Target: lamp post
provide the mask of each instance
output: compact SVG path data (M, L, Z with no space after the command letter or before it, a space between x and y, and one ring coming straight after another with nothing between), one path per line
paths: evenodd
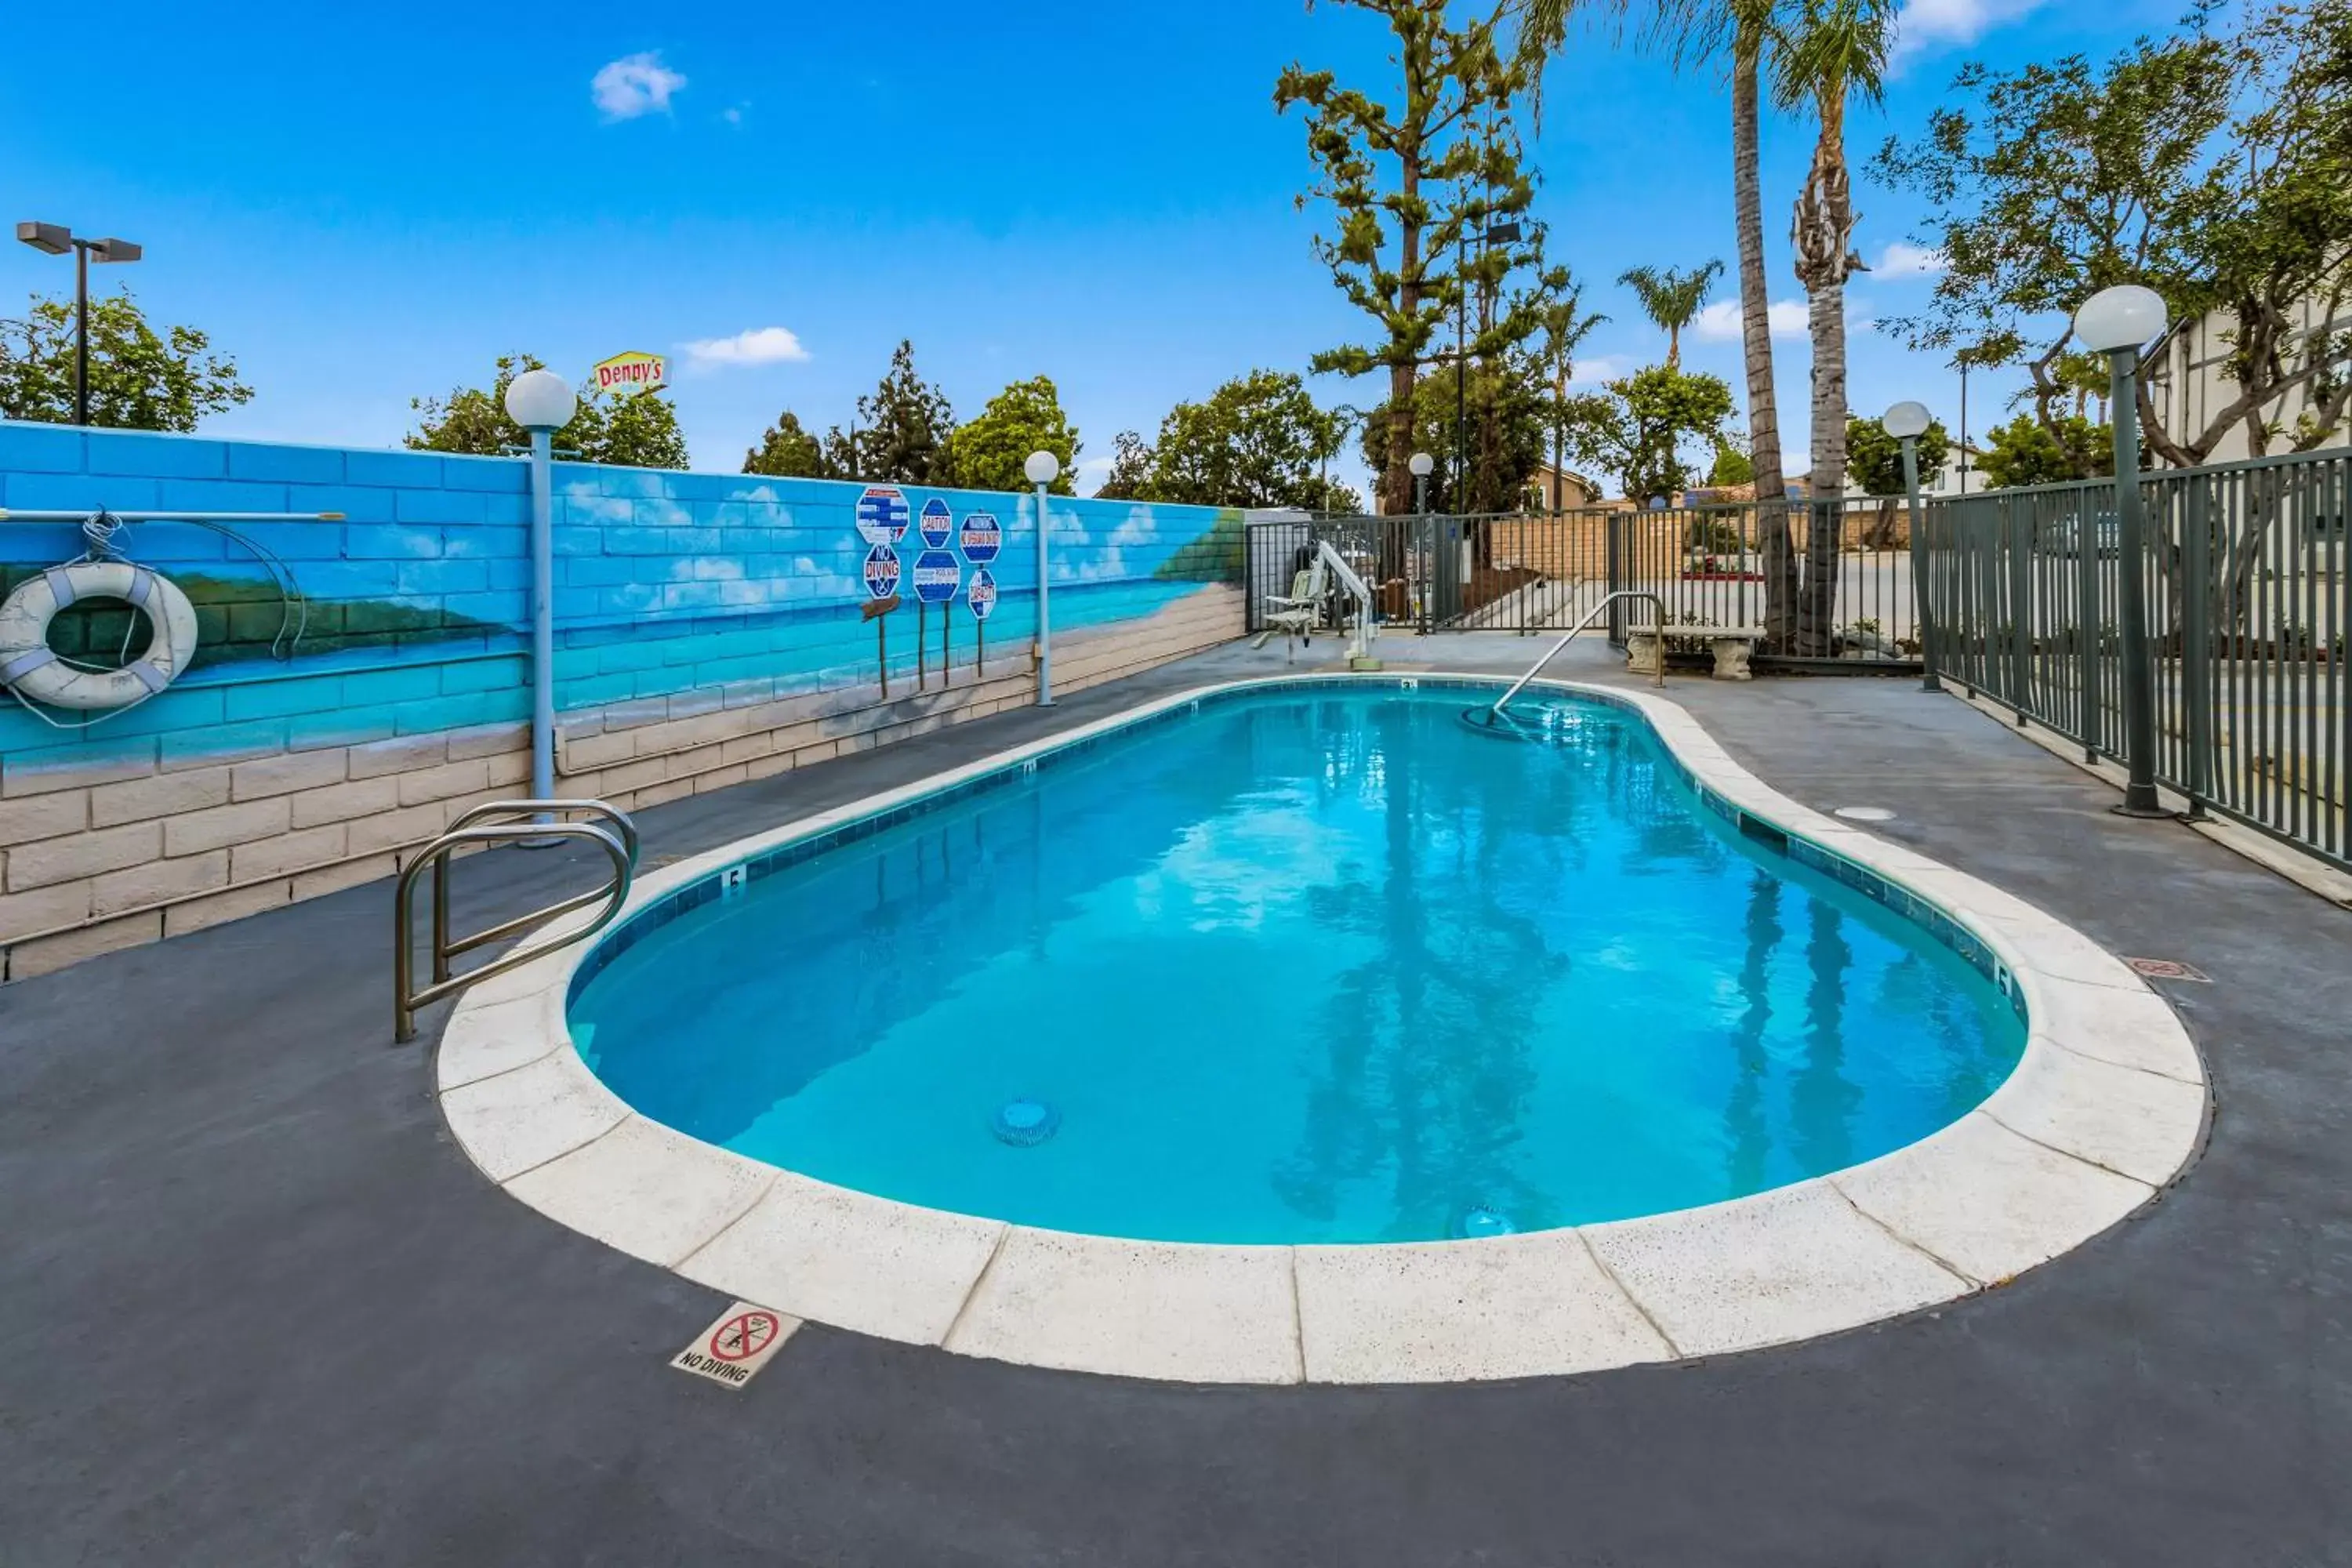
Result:
M70 249L76 254L77 267L75 423L85 427L89 424L89 264L93 258L100 263L129 263L140 260L143 252L140 245L115 237L91 239L74 236L64 226L28 221L16 224L16 238L46 254L61 255Z
M2105 289L2085 300L2074 315L2074 331L2088 348L2109 355L2111 373L2110 396L2119 552L2119 624L2123 658L2122 685L2126 785L2119 814L2141 817L2163 817L2154 779L2156 750L2152 658L2148 637L2145 577L2146 546L2139 485L2139 444L2135 390L2140 347L2163 331L2168 314L2164 300L2152 290L2134 284ZM2085 572L2097 569L2096 528L2077 523L2077 558ZM2085 626L2082 635L2095 637L2097 628Z
M1049 487L1060 472L1060 461L1053 452L1040 449L1030 454L1024 465L1024 476L1035 486L1036 508L1037 620L1035 647L1037 679L1036 707L1053 706L1050 670L1048 500Z
M1923 403L1906 400L1891 406L1881 419L1884 429L1897 439L1900 448L1908 510L1908 539L1913 581L1914 617L1919 638L1923 669L1922 690L1942 690L1936 673L1932 643L1924 533L1925 518L1920 496L1916 444L1932 424L1932 415Z
M1426 451L1416 451L1409 458L1408 468L1414 479L1415 513L1426 513L1426 484L1433 467L1433 458Z
M510 383L503 398L508 415L529 432L530 439L530 479L531 495L532 636L532 796L540 800L554 799L554 681L552 629L551 444L553 433L570 422L576 409L576 395L562 375L540 368L523 373ZM536 820L551 823L552 816L542 815Z

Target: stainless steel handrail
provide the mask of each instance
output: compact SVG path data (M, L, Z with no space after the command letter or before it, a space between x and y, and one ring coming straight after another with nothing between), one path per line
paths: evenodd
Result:
M394 965L395 1039L405 1042L415 1036L415 1013L450 994L563 946L583 940L610 924L625 905L633 882L640 840L627 815L600 801L497 802L465 813L404 868L396 882ZM593 844L605 852L613 868L609 880L593 889L453 942L448 935L447 858L467 846L568 838ZM600 901L605 905L592 922L555 942L523 946L461 975L451 974L451 957ZM420 988L414 985L413 903L415 882L430 868L434 878L431 982ZM593 823L541 820L477 825L488 816L538 816L558 810L596 815L611 823L615 832Z
M1490 712L1500 717L1507 704L1535 679L1546 665L1582 631L1589 628L1603 611L1615 600L1637 598L1647 599L1656 607L1662 639L1666 623L1666 610L1662 597L1654 592L1636 590L1616 590L1604 595L1573 627L1539 658L1492 706ZM1664 684L1664 662L1662 651L1655 674L1655 684L1661 687Z
M450 979L449 960L520 931L593 903L605 895L601 888L454 942L449 937L448 877L436 870L431 910L435 983ZM639 858L639 835L630 816L602 800L583 798L493 802L472 807L449 822L443 837L482 822L529 816L537 818L536 826L547 826L550 816L570 813L593 816L611 825L624 847L632 873ZM518 836L524 842L549 837L536 833Z

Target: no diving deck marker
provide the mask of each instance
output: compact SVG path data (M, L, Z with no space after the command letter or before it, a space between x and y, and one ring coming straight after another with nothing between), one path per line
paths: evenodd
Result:
M670 1365L735 1389L747 1384L799 1325L797 1319L738 1300L709 1329L671 1360Z

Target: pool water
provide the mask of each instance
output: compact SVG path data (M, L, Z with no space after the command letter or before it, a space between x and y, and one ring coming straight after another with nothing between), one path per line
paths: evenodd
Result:
M1954 952L1878 904L1743 837L1696 799L1639 715L1565 696L1520 702L1541 742L1476 733L1461 717L1475 691L1386 688L1255 692L1220 699L805 860L652 930L598 971L572 1004L573 1038L599 1078L643 1113L691 1135L811 1176L908 1203L1059 1229L1168 1240L1242 1243L1376 1242L1496 1235L1668 1211L1749 1194L1864 1161L1928 1134L1982 1101L2018 1060L2024 1029L2002 996Z

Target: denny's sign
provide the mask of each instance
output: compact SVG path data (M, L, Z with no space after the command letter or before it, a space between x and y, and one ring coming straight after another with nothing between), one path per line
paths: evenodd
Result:
M597 363L593 368L598 391L630 394L656 389L666 384L667 361L663 356L643 352L629 352L615 355Z

